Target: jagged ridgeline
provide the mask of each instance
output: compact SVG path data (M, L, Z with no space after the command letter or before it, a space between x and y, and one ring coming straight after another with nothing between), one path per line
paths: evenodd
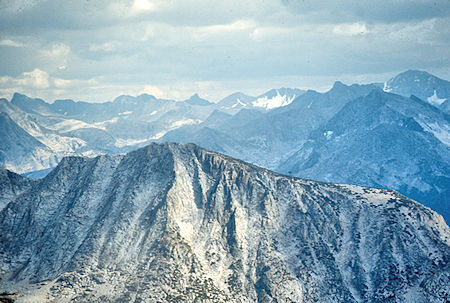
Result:
M0 187L3 209L0 213L0 292L14 293L18 301L29 302L447 302L450 297L450 230L437 213L393 191L317 182L288 177L188 144L151 144L127 155L101 156L95 158L67 157L44 179L32 182L11 173L1 173Z

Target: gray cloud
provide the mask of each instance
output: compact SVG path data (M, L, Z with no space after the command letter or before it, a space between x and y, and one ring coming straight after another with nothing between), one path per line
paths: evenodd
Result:
M385 0L373 1L369 0L351 1L335 1L331 0L327 1L301 0L282 0L283 4L293 11L298 14L313 17L309 19L311 23L314 19L318 22L355 22L359 21L372 22L381 22L390 23L410 21L418 21L433 18L444 18L450 16L450 1L444 0L407 0L391 1Z
M408 69L424 69L445 77L450 77L450 28L449 1L308 1L256 1L252 0L230 1L119 0L111 1L55 1L20 0L0 5L0 58L7 58L0 61L0 95L8 97L15 90L53 99L64 97L79 99L93 98L106 100L121 92L137 94L150 87L166 97L185 97L197 91L214 99L236 90L261 91L278 86L289 86L321 88L328 86L335 80L344 78L385 80L386 76ZM48 87L32 86L29 77L36 74L49 76Z

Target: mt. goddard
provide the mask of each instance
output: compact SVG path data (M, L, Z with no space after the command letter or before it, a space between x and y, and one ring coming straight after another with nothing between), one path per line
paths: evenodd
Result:
M450 279L450 231L440 216L431 210L392 191L309 181L285 176L191 145L167 143L162 145L154 144L123 155L107 155L94 158L67 157L44 179L32 181L8 172L0 175L2 198L7 204L0 213L0 289L15 293L24 302L130 302L381 302L446 302L450 295L448 287Z

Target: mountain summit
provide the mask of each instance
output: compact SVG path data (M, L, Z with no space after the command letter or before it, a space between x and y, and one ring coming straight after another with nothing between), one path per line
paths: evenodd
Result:
M410 70L399 74L385 83L384 89L386 92L390 92L402 95L408 97L414 95L424 100L448 113L450 112L450 82L439 78L423 71L414 70Z
M407 98L375 89L368 95L349 102L329 121L311 133L306 143L296 152L291 155L278 169L282 172L305 178L337 183L345 183L394 189L438 211L450 223L450 117L418 98Z
M67 157L45 178L34 183L19 195L10 195L10 202L0 213L0 290L17 293L23 300L45 302L97 302L102 301L121 302L363 302L444 302L450 296L448 285L450 274L450 230L437 213L392 191L316 182L288 177L188 144L153 144L125 155L101 156L94 158Z
M207 100L202 98L196 93L188 99L184 101L191 105L204 106L208 106L212 104L212 103Z

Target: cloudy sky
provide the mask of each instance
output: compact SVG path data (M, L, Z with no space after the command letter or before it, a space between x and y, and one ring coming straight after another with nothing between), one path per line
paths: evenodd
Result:
M411 69L425 70L450 80L450 0L361 0L357 1L317 0L84 0L77 1L38 0L0 0L0 96L10 99L13 92L17 91L49 101L66 98L98 102L110 100L121 94L149 93L161 98L184 99L197 92L203 97L215 101L237 90L256 95L275 87L292 87L325 90L337 79L345 83L383 81L399 72Z

